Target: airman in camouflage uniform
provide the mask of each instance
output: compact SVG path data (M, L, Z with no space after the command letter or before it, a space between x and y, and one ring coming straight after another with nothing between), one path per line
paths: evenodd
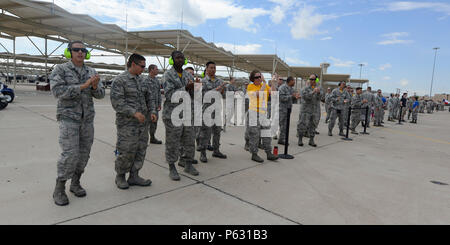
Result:
M314 132L318 125L316 125L317 121L317 106L320 106L320 102L322 97L322 92L320 87L315 87L315 80L318 78L314 75L310 75L308 86L304 87L300 92L301 102L300 107L299 120L297 124L298 140L298 145L303 146L302 138L307 134L309 134L309 145L315 147L317 146L314 141L315 134Z
M150 119L156 122L156 110L150 89L141 74L145 68L145 58L137 54L132 54L127 63L128 70L115 77L112 83L110 97L112 106L116 113L116 118L117 138L116 147L118 154L115 163L116 178L115 182L118 188L123 189L128 189L130 185L147 186L151 185L151 180L141 178L138 174L143 165L145 159L148 142L148 130ZM127 182L125 179L125 173L130 173Z
M80 179L88 162L94 137L94 120L95 114L93 98L102 99L105 95L105 91L98 75L94 69L89 67L84 64L84 60L88 52L83 43L79 41L69 43L68 49L71 54L71 61L63 64L57 65L50 75L50 82L53 94L58 101L56 117L59 124L59 142L62 152L57 163L57 176L55 189L53 195L54 203L61 206L69 203L68 198L65 192L65 184L68 179L71 179L70 191L74 193L77 197L82 197L86 195L86 191L80 186Z
M207 126L203 124L200 130L200 138L199 136L200 147L199 147L201 154L200 161L207 162L206 151L207 147L212 135L213 141L213 152L212 156L219 158L225 159L228 157L226 155L221 153L219 149L220 145L220 135L223 128L219 125ZM204 79L202 79L202 89L203 97L209 91L217 91L223 94L226 84L220 79L215 76L216 70L216 66L214 62L208 62L206 65L206 74ZM210 103L203 103L203 112L210 106L215 102L213 101ZM213 115L213 119L216 116L221 116L217 111Z
M252 160L261 163L265 161L257 155L258 147L262 139L262 145L267 155L267 160L275 161L279 157L272 154L271 141L272 136L262 135L261 130L270 130L270 126L263 126L260 121L260 117L267 117L268 109L268 96L269 92L274 90L274 88L267 85L263 80L262 74L259 71L255 70L250 73L250 81L253 81L253 84L248 84L247 91L249 95L249 108L246 114L246 130L245 135L246 147L252 155ZM255 122L250 122L251 116L256 115Z
M173 51L170 58L173 60L173 67L164 73L164 93L166 97L163 110L163 120L166 130L166 145L165 152L166 160L168 163L170 172L169 177L173 180L177 181L180 179L174 163L180 158L180 146L183 146L183 154L186 159L184 163L184 172L188 173L195 176L200 174L192 165L195 154L195 140L194 127L191 125L184 125L177 126L173 125L171 118L173 110L183 102L173 103L171 100L173 94L179 91L184 92L189 92L194 90L194 77L188 72L182 69L185 62L185 58L183 53L179 51Z
M345 136L343 132L344 122L345 118L344 117L345 113L344 115L345 104L348 104L350 100L350 96L348 92L344 89L346 82L343 81L339 83L339 87L333 90L330 98L332 110L331 111L331 116L330 121L328 125L328 135L332 137L332 131L335 125L336 120L339 116L339 135L341 136Z
M411 123L417 123L417 118L419 110L419 106L418 97L416 96L411 98L413 99L412 105L413 103L412 108L412 119Z
M156 108L153 110L156 112L156 116L157 118L156 122L150 121L149 125L150 143L153 144L162 144L162 141L158 140L155 136L156 131L159 117L159 112L161 109L162 98L161 93L161 86L159 81L157 77L156 77L158 73L158 69L156 65L152 64L151 64L148 69L149 69L149 76L144 79L144 81L150 89L151 95L152 100L153 98L153 104Z
M388 101L388 121L394 121L394 94L391 93L389 98Z
M378 90L375 99L375 105L374 103L375 109L375 117L374 126L378 126L380 127L384 126L381 124L384 108L383 110L384 103L382 99L383 98L381 90Z
M299 94L295 93L294 92L293 86L295 85L295 81L293 77L288 77L286 83L282 84L278 89L279 93L279 118L280 132L280 136L278 142L278 144L285 145L285 141L287 130L288 109L292 109L293 100L297 98L299 98Z
M407 107L406 107L408 110L408 120L409 120L412 113L413 108L411 107L413 107L413 103L414 103L413 97L409 97L407 101Z
M371 87L368 87L366 91L362 94L364 100L365 98L368 102L368 106L369 108L368 110L367 123L366 127L369 128L370 128L370 124L372 112L374 111L373 107L374 107L375 100L375 96L371 91Z
M326 118L325 123L329 123L329 121L331 114L331 104L330 99L332 90L330 89L332 88L327 88L327 92L325 96L325 109L327 114Z
M365 113L365 109L368 105L368 101L362 97L362 89L363 88L359 87L357 88L356 89L356 93L352 98L351 105L352 109L351 118L351 123L350 127L352 135L353 134L358 134L356 131L356 127L357 127L361 120L361 115L364 110Z

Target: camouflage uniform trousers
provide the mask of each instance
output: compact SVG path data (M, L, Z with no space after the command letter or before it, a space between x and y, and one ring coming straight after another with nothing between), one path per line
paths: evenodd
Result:
M117 139L116 148L119 153L116 159L115 164L115 169L118 174L124 174L130 172L136 172L140 170L143 166L146 154L148 144L149 132L148 134L149 126L149 122L147 121L143 124L133 121L123 125L117 125Z
M314 124L317 125L315 129L316 129L319 124L321 117L321 109L320 104L319 107L318 105L315 113L316 115L314 120L315 120Z
M345 116L343 111L346 109L340 110L339 110L332 108L331 111L330 121L328 127L329 131L333 130L334 127L336 122L336 119L339 118L339 127L340 131L342 131L344 127L344 116Z
M68 119L61 119L59 122L59 142L62 152L57 163L57 175L59 180L66 180L71 179L74 173L82 174L90 157L91 145L92 147L94 136L94 126L93 122L78 122Z
M271 143L271 137L261 137L261 130L265 130L269 129L270 131L270 126L265 127L260 124L259 119L259 114L257 117L257 122L256 126L250 126L249 123L249 113L247 113L246 127L245 138L246 143L248 143L249 147L249 152L253 154L258 152L258 146L261 140L262 140L262 145L265 151L267 152L272 150ZM265 116L265 113L261 115Z
M213 149L214 151L218 151L220 146L220 140L222 128L223 127L214 125L210 127L206 126L202 126L200 129L199 134L199 141L200 145L199 150L206 150L207 147L210 142L212 136L213 141L212 143Z
M287 131L287 125L288 109L285 107L283 107L279 109L279 129L280 127L279 141L285 142L285 139Z
M384 109L380 108L379 110L375 109L375 118L374 125L381 125L381 122L383 118Z
M332 111L331 105L325 105L325 109L327 114L326 119L326 121L329 121L330 119L331 113L331 109Z
M342 111L343 115L344 127L347 127L349 112L349 106L345 106L343 110ZM340 120L338 123L340 124Z
M412 120L417 120L418 112L418 110L413 110L412 113Z
M170 164L174 164L179 158L183 158L193 160L195 155L195 143L194 126L174 126L169 118L163 120L166 130L166 134L165 136L166 140L166 144L165 151L166 161ZM182 152L179 150L182 145Z
M388 110L388 117L392 119L394 119L394 109L391 105Z
M151 121L150 120L149 127L149 131L150 137L154 137L155 134L157 129L157 126L159 118L159 113L158 110L156 114L157 118L155 122Z
M361 113L361 109L355 109L357 110L352 110L351 117L351 121L350 128L353 132L354 131L361 121L363 113ZM365 110L364 111L365 113Z
M299 120L297 124L297 131L298 135L306 136L307 135L315 135L314 132L317 127L316 121L317 122L316 116L317 117L316 113L312 113L304 112L301 111L299 115Z
M367 118L367 123L368 123L367 125L369 126L372 119L372 114L374 114L374 110L372 106L369 105L369 109L368 112L369 114Z

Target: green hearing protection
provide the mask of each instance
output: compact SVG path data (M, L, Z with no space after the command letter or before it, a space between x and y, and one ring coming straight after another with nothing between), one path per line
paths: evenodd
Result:
M313 74L317 77L316 78L315 82L318 83L320 82L320 80L317 74Z
M72 57L70 48L73 43L82 43L80 42L77 41L69 43L68 47L64 50L64 55L67 59L71 59ZM91 55L90 51L87 51L85 58L87 60L89 60L91 56Z
M201 75L202 78L205 78L205 73L204 71Z
M169 58L169 64L173 66L174 64L174 62L172 56ZM184 65L187 65L188 63L188 59L186 58L185 57Z

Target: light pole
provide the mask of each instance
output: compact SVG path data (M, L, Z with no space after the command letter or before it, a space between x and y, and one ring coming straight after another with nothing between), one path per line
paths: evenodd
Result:
M362 67L365 65L361 63L362 64L358 64L360 67L360 80L362 77ZM367 84L367 88L369 85L370 84Z
M438 49L441 49L438 47L436 47L432 49L436 50L435 51L434 63L433 68L432 78L431 82L430 93L429 98L431 99L433 83L434 77L435 67L437 52Z

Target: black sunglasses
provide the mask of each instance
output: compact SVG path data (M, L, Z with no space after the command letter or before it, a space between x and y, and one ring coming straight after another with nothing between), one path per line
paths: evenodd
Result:
M139 66L143 69L147 68L146 67L145 65L140 65L135 62L134 63Z
M254 79L260 79L262 77L260 76L255 76Z
M317 79L315 78L309 78L310 81L315 81Z
M76 52L83 51L81 52L86 53L89 51L85 48L71 48L71 51Z

